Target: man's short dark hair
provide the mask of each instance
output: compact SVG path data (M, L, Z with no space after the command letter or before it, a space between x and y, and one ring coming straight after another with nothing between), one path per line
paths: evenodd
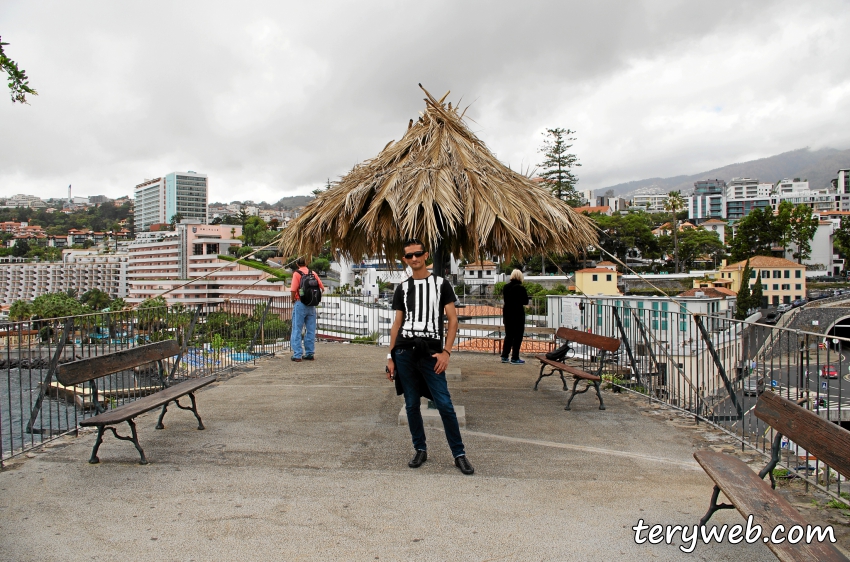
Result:
M297 258L296 263L297 266L301 267L306 265L306 260L303 256Z
M423 251L427 251L427 247L420 239L416 238L410 238L405 240L403 244L403 248L407 248L410 246L417 245L421 246Z

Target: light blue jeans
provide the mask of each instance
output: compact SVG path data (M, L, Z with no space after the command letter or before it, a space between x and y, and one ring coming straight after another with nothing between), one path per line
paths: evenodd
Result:
M312 356L315 350L316 322L317 318L316 307L304 305L300 300L295 302L292 319L291 342L292 358L301 359L303 355ZM306 331L302 344L302 331L306 326Z

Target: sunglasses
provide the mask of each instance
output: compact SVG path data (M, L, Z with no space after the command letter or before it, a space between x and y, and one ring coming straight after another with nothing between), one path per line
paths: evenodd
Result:
M417 252L408 253L404 254L404 258L407 259L411 259L414 257L420 258L421 257L427 252L425 251L415 251Z

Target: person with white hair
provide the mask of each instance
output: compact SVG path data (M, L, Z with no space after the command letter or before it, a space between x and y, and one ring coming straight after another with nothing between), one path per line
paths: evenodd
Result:
M519 356L520 348L524 334L525 314L525 307L529 302L528 294L523 284L524 279L521 270L514 269L510 276L510 280L503 289L504 304L503 309L503 322L505 329L505 335L502 348L501 357L502 363L509 363L519 365L526 363Z

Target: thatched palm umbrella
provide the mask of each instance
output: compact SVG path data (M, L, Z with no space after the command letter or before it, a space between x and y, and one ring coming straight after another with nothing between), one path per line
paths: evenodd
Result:
M444 102L449 93L438 100L426 92L426 110L416 122L411 120L403 137L397 142L392 141L374 158L361 163L305 207L304 212L286 228L280 243L284 255L310 255L319 253L325 243L349 259L360 260L364 255L395 257L401 253L403 240L415 237L431 243L440 250L474 260L483 255L498 256L505 259L532 255L541 251L576 254L597 239L589 218L574 212L565 202L555 198L543 187L503 165L465 125L462 113Z

